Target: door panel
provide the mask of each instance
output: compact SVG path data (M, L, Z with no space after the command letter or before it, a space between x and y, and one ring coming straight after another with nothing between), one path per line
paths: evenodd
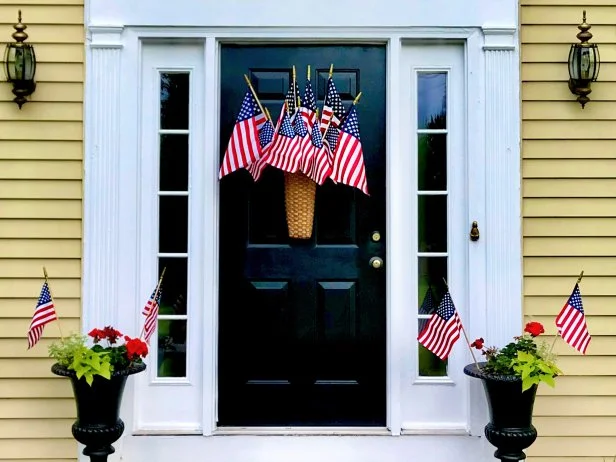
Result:
M219 425L286 426L385 425L385 269L375 270L367 264L372 256L385 257L385 48L380 46L223 46L221 58L221 160L246 88L242 75L249 75L261 101L276 120L292 75L291 68L295 64L302 95L308 64L313 71L311 78L320 106L323 100L330 63L334 63L334 79L347 109L360 90L363 95L358 109L370 198L350 187L329 182L317 188L313 237L308 240L288 239L284 205L284 178L282 172L269 167L256 184L245 170L227 176L220 183L220 255L219 360ZM382 236L378 242L372 242L371 233L378 230Z

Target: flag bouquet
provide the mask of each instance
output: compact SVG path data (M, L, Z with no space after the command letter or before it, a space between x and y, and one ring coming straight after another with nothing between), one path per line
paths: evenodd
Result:
M275 123L267 109L263 107L254 88L246 74L244 77L248 87L240 108L220 169L219 178L245 168L257 182L266 168L274 168L285 172L285 201L289 237L303 239L311 238L316 186L322 185L329 179L334 183L351 186L368 195L368 186L359 126L359 117L356 106L361 96L361 91L347 110L336 88L331 64L322 108L320 116L310 78L309 65L302 99L294 67L288 90Z

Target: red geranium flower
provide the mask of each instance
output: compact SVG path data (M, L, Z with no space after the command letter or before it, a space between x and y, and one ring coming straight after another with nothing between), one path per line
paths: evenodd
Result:
M530 333L532 337L536 337L545 332L543 325L541 323L532 321L526 324L524 331Z
M147 344L138 338L132 338L126 341L127 357L130 361L141 358L145 357L148 353L148 349Z
M484 339L482 338L478 338L469 345L479 350L481 350L483 347L484 343Z
M116 343L117 339L123 335L120 331L117 330L110 326L106 326L103 330L103 334L106 339L108 340L109 344L113 344Z
M94 343L98 343L99 341L105 337L104 333L101 329L93 328L88 334L88 336L92 337L94 342Z

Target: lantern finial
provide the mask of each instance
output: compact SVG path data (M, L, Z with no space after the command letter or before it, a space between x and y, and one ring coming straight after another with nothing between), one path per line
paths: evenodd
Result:
M584 10L583 13L583 20L581 24L577 26L580 31L576 36L581 42L581 43L585 43L589 41L593 36L594 35L588 31L592 28L591 27L590 25L586 23L586 10Z
M13 25L15 31L12 35L13 39L18 43L22 43L28 38L28 34L24 30L28 27L22 23L22 18L21 9L18 12L18 23Z

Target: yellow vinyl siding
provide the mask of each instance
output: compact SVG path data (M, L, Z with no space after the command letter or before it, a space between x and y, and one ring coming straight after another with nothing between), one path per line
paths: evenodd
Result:
M556 388L540 387L534 412L539 438L528 451L530 462L596 462L613 459L616 453L616 318L614 308L616 304L616 161L616 54L616 2L612 0L520 0L520 21L522 97L522 152L524 308L527 317L544 323L548 334L546 339L550 344L555 334L554 318L569 295L577 275L583 268L585 275L581 288L590 331L593 337L587 356L582 356L559 340L556 345L560 366L567 375L558 379ZM591 101L583 111L568 88L567 60L570 44L576 41L577 25L581 22L583 9L587 9L587 20L592 25L593 41L599 43L602 62L598 81L592 85Z
M34 349L27 351L26 333L42 282L42 265L47 267L63 333L80 329L81 295L83 140L84 45L83 0L0 0L0 34L3 42L9 40L17 17L17 9L21 9L31 42L35 45L37 58L37 89L20 111L12 101L11 86L3 81L0 85L0 307L0 460L68 462L77 459L78 449L69 431L76 412L69 383L50 373L51 360L47 356L47 347L60 333L55 324L46 326L43 338Z

